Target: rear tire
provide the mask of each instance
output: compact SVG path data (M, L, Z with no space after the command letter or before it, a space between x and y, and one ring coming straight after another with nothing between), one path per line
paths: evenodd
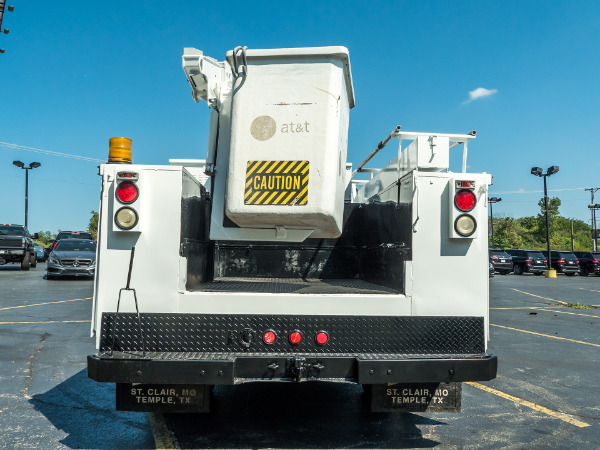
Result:
M25 255L21 261L21 270L25 270L25 271L30 269L30 257L27 255Z
M520 264L516 264L518 265L515 265L513 270L515 275L523 275L523 268Z
M571 277L575 275L575 273L573 272L567 272L569 273L565 273L565 275Z
M589 274L589 270L587 266L583 265L581 266L580 267L579 274L582 276L588 276Z
M31 268L36 268L37 266L37 259L35 254L34 254L30 256L30 262Z

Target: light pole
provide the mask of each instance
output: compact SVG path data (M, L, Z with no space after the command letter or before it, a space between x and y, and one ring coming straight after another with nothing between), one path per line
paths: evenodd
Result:
M597 237L596 232L596 219L595 214L597 209L600 209L600 204L596 204L592 203L593 204L588 205L588 207L592 212L592 230L593 248L593 252L597 251L597 246L596 241Z
M544 194L545 208L546 230L547 245L548 257L548 269L551 270L551 255L549 235L549 225L548 210L548 206L547 185L546 178L558 172L559 170L559 166L552 166L547 169L547 173L543 175L543 170L539 167L533 167L531 170L531 174L536 176L543 177L544 181Z
M41 163L37 162L33 162L29 164L29 167L25 167L24 163L20 161L13 161L14 165L26 171L26 175L25 198L25 227L29 226L28 225L28 172L29 170L37 168L41 166Z
M492 242L492 247L495 248L494 236L493 219L493 204L502 201L502 198L495 197L487 198L490 205L491 228Z

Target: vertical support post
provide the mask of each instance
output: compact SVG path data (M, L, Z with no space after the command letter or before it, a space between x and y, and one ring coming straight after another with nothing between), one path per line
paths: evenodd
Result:
M547 183L547 176L549 175L543 175L544 183L544 192L545 208L546 230L547 240L548 262L548 269L551 269L551 251L550 246L549 229L548 206Z
M493 202L488 202L490 206L491 225L491 231L492 243L492 247L495 248L494 236L493 219Z
M571 252L574 252L574 231L573 227L574 227L573 223L573 219L571 219L570 222L571 243Z
M592 207L592 235L593 251L596 252L597 250L597 237L595 233L596 233L596 218L595 213L596 209ZM592 188L591 191L591 204L594 204L594 188Z
M25 227L28 227L28 173L29 169L25 168L26 172L25 200Z
M468 146L468 141L465 141L463 145L464 145L463 150L462 173L466 173Z

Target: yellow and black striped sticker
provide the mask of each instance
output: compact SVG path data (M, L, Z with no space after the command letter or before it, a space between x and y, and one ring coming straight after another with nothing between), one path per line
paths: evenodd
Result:
M247 164L244 205L278 205L301 206L307 204L308 196L309 162L305 161L248 161Z

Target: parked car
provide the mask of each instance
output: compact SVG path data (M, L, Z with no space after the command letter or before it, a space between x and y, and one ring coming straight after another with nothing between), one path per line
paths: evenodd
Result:
M489 261L493 266L493 270L503 275L510 273L513 269L512 257L507 253L503 250L499 249L489 249Z
M62 276L84 276L93 277L95 273L96 257L96 245L93 240L75 239L60 239L50 254L47 265L47 279Z
M22 270L28 270L36 267L37 263L33 239L39 238L37 233L31 235L26 227L22 225L12 224L0 224L0 265L11 263L20 264Z
M579 272L579 262L577 258L573 253L566 251L552 250L551 265L558 273L563 273L568 276L572 276ZM544 256L548 258L548 251L543 251Z
M507 249L504 251L512 257L513 269L514 274L521 275L526 272L538 275L542 274L547 269L547 261L542 252L536 250L514 249Z
M43 262L45 259L45 248L37 244L34 244L34 250L36 253L36 260L39 262Z
M46 248L45 253L46 258L48 258L51 252L54 248L59 240L64 239L81 239L94 240L93 236L90 232L78 231L60 231L53 242L50 245L50 246Z
M591 273L592 274L600 275L600 252L577 251L573 253L579 259L579 274L582 276L586 276Z

